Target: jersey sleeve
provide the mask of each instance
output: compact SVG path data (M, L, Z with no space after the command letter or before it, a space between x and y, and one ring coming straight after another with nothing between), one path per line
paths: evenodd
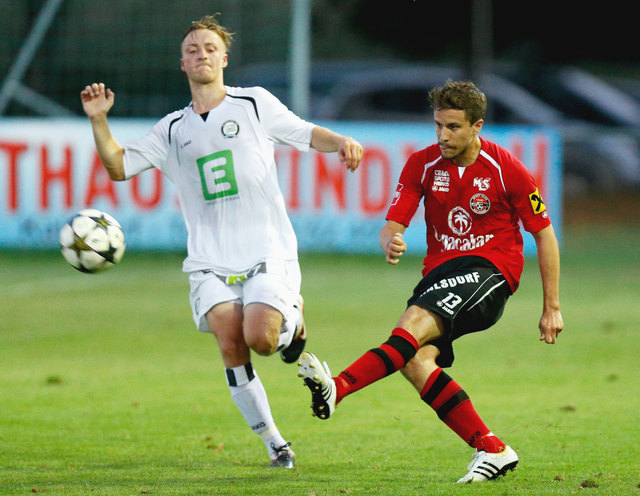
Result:
M505 178L509 199L516 211L521 221L524 228L527 232L533 233L537 232L550 225L551 223L547 210L538 187L532 175L521 162L514 157L511 157L511 167L509 167L509 173Z
M277 143L292 146L301 151L305 152L309 150L311 142L311 136L314 125L302 119L291 111L273 95L263 88L256 87L259 117L261 123L264 127L270 139Z
M408 159L401 173L400 178L389 209L385 218L387 220L395 221L408 227L418 207L420 201L424 194L422 183L421 169L417 154L413 154Z
M143 137L124 146L124 163L125 177L128 179L150 168L155 167L162 170L166 161L170 145L168 132L172 119L170 114L161 120Z

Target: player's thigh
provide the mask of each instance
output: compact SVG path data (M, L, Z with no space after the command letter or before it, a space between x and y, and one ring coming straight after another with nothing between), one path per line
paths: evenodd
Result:
M299 266L297 261L286 262L282 271L262 273L256 275L245 282L243 293L244 312L245 316L244 329L245 339L249 342L258 343L264 336L272 345L276 345L284 319L290 314L300 290L300 284L301 280Z
M434 282L428 277L424 278L416 288L414 295L409 301L409 305L415 305L441 317L444 323L444 334L452 340L464 334L480 331L486 329L495 323L501 315L507 300L511 293L507 282L497 269L490 267L463 267L450 273Z
M207 315L210 310L221 303L232 302L236 303L240 305L242 300L242 288L240 285L230 286L227 285L211 272L196 271L189 274L190 292L190 301L193 319L198 329L203 332L211 332L215 330L210 325L215 325L215 321L209 321Z
M234 367L248 363L250 359L250 350L245 340L243 332L243 310L240 302L223 302L215 305L206 313L205 318L209 327L215 336L226 368Z
M244 283L242 299L245 308L252 304L257 303L269 306L278 311L281 315L286 317L291 310L300 292L301 280L300 269L297 260L293 260L285 262L281 269L273 272L260 273L250 278Z
M207 311L205 318L209 327L218 340L242 340L243 310L242 306L239 302L233 301L229 301L216 304Z
M428 309L415 305L410 305L405 311L399 320L397 326L409 332L417 341L420 346L443 335L444 329L444 324L440 315Z
M452 324L452 338L455 339L465 334L482 331L491 327L499 320L502 315L507 302L511 294L510 288L505 278L500 274L492 274L486 273L484 276L484 281L473 294L468 297L463 303L459 311L457 312Z
M273 307L263 303L254 302L244 306L244 311L243 332L246 343L253 349L263 354L269 354L274 352L276 347L283 322L283 316L281 312Z
M444 326L443 335L429 342L440 350L436 363L442 367L450 367L454 360L453 341L465 334L481 331L490 327L500 318L507 300L511 294L508 284L500 272L489 263L474 257L462 257L445 263L425 276L415 288L413 296L409 300L407 304L419 306L441 316Z

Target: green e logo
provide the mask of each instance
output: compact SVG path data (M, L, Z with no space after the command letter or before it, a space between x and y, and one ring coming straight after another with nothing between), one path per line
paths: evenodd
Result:
M238 188L234 171L232 154L231 150L223 150L198 159L197 163L200 175L203 192L205 200L213 200L224 197L238 194Z

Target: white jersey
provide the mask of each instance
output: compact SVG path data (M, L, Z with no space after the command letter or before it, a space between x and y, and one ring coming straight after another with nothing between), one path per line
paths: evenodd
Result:
M239 273L247 271L264 261L297 260L297 240L286 211L284 199L279 186L274 155L274 143L288 144L303 152L309 150L313 125L297 117L273 95L263 88L241 88L225 87L227 93L222 103L210 111L205 120L189 106L166 116L158 122L146 136L125 146L124 161L125 175L129 178L151 167L157 167L175 184L188 234L188 254L182 269L187 272L209 269L225 273Z

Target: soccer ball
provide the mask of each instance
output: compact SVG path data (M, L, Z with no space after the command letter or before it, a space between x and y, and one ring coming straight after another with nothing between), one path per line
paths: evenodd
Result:
M62 254L68 263L78 270L85 273L96 273L104 271L120 262L125 250L125 243L123 230L117 220L107 213L96 209L84 209L75 214L62 228L59 235L59 242Z

